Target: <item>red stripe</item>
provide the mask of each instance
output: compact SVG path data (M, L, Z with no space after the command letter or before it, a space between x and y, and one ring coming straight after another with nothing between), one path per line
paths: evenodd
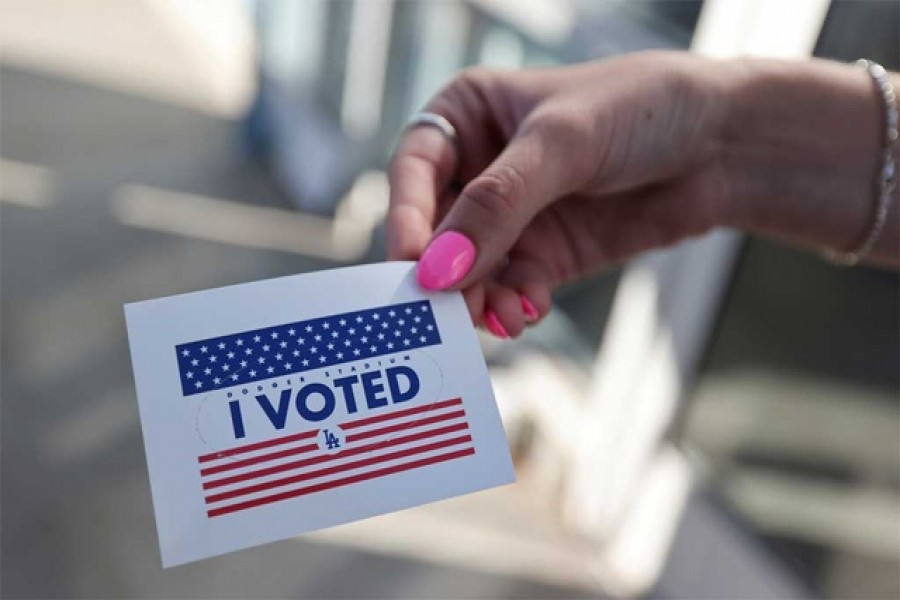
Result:
M300 433L278 438L271 439L255 443L216 452L204 455L198 457L198 462L202 463L217 459L283 444L316 437L318 430L312 430Z
M348 443L408 429L419 427L439 422L465 417L465 411L461 410L452 412L414 420L354 434L345 436Z
M312 430L263 441L203 455L198 457L198 462L202 463L239 454L315 437L319 430ZM429 405L416 407L361 419L339 425L343 429L350 429L384 421L435 410L461 404L461 398L456 398L439 402Z
M230 490L205 497L206 504L216 502L271 489L339 473L359 468L367 467L377 464L462 444L471 441L470 435L449 439L400 450L352 462L336 465L291 476Z
M202 488L206 490L283 472L327 462L417 441L431 437L468 429L468 424L464 422L448 426L433 429L345 450L339 453L318 455L314 457L277 465L233 476L206 482Z
M318 450L319 446L315 444L290 448L241 460L225 462L221 464L201 469L200 473L203 477L235 469ZM346 436L347 443L375 437L381 435L428 425L435 423L465 416L465 412L461 410L406 422L377 429Z
M318 444L308 444L310 445L300 446L236 461L223 463L223 464L203 469L200 472L201 476L206 476L241 467L248 466L271 460L277 459L318 450Z
M431 404L379 415L345 423L340 425L343 430L347 430L372 424L416 414L440 409L461 404L461 398L456 398Z
M461 450L417 460L343 478L283 492L235 504L213 509L207 511L208 517L213 517L231 513L246 509L322 491L402 472L475 454L475 448L466 448Z

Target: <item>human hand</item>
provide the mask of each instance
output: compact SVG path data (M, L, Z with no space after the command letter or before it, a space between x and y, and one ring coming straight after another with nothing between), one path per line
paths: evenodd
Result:
M506 72L478 69L465 71L440 92L424 109L445 116L456 128L459 142L455 146L430 126L407 130L390 165L391 198L388 219L388 256L392 259L419 259L418 280L426 289L462 289L473 320L500 337L515 336L550 310L550 292L563 283L591 274L645 250L661 247L724 225L816 248L851 250L871 231L875 183L881 173L884 132L882 98L867 75L855 67L829 61L708 60L683 52L648 52L563 68ZM896 268L900 263L900 199L889 205L884 228L868 260ZM900 90L900 76L889 75Z
M654 52L563 68L507 72L479 69L464 71L435 97L424 110L445 116L457 129L459 151L433 127L419 127L407 131L390 166L391 206L388 221L388 255L390 259L419 259L419 282L428 289L462 289L473 319L501 337L518 335L527 323L536 321L550 311L550 292L563 283L591 274L644 250L667 245L687 236L703 233L720 222L724 208L715 137L722 111L713 78L702 76L709 61L688 54Z

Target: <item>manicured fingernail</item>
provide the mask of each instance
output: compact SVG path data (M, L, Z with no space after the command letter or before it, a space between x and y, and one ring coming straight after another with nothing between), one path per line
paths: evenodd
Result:
M486 328L495 336L502 339L508 339L509 335L499 320L496 314L493 310L487 310L484 316L484 323Z
M420 285L429 290L443 290L457 283L464 278L469 271L475 259L476 252L474 244L463 234L453 231L447 231L435 238L423 253L419 260L417 274L417 278Z
M526 322L533 323L537 321L540 317L540 313L530 300L525 295L521 294L520 295L521 306L525 317Z

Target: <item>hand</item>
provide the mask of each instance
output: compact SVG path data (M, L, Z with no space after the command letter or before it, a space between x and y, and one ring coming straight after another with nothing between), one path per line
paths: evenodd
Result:
M388 219L388 254L390 259L420 259L419 282L431 289L463 289L474 322L483 324L500 337L519 335L526 323L536 321L550 311L550 292L561 284L598 271L643 250L670 244L684 237L703 233L723 220L724 193L716 151L721 105L711 78L697 77L712 63L688 54L655 52L564 68L506 72L477 69L464 71L430 102L425 110L444 115L457 129L459 151L434 128L420 126L405 133L390 167L391 207Z
M853 249L870 229L884 133L881 99L868 76L852 66L826 61L707 60L684 52L647 52L572 67L506 72L479 69L464 71L424 108L444 116L455 126L459 137L456 147L432 127L417 127L404 134L390 167L391 196L388 220L388 256L392 259L419 259L418 276L423 288L463 290L473 320L501 337L515 336L550 310L550 292L565 282L589 275L642 251L662 247L722 224L818 248ZM885 265L900 265L900 222L896 200L870 258Z

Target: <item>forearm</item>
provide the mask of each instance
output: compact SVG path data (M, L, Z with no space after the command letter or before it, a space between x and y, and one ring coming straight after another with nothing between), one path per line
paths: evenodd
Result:
M800 62L755 60L739 60L721 64L723 86L728 107L722 129L720 158L728 195L727 225L813 247L845 251L857 248L873 225L884 142L884 110L881 98L868 75L856 66L817 60ZM883 231L869 256L872 261L894 265L900 263L900 224L896 194ZM896 90L900 88L900 77L890 74Z

